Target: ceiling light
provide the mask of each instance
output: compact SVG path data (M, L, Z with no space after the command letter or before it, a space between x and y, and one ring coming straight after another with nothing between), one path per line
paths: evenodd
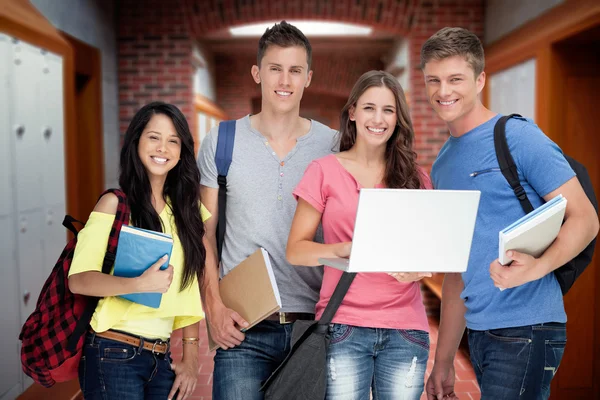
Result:
M287 21L291 24L295 26L299 29L307 36L368 36L372 31L371 27L357 25L353 24L332 22L306 21ZM264 22L266 23L252 24L229 28L231 35L238 37L244 36L247 37L259 37L269 28L273 26L277 22Z

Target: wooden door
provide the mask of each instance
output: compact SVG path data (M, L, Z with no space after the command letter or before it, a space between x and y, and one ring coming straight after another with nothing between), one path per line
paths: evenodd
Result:
M560 88L553 92L556 104L553 112L562 131L556 139L565 153L570 155L585 165L592 179L597 199L600 195L600 137L598 133L597 107L595 99L600 91L600 27L596 28L560 43L553 48L556 64L554 82L560 82ZM591 264L564 299L568 317L567 330L568 341L562 362L552 387L552 399L600 399L600 295L600 252L598 248Z

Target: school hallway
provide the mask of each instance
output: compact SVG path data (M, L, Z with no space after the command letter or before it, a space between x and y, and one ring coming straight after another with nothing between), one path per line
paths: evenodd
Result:
M176 105L186 117L194 140L196 154L208 132L221 122L259 113L262 107L261 87L250 76L250 69L257 61L257 42L266 28L282 20L309 23L302 28L312 44L311 85L303 92L300 115L339 130L339 115L356 80L367 70L382 70L394 75L405 91L415 137L413 146L418 164L428 172L449 135L448 126L432 111L420 66L420 49L429 36L446 26L460 26L473 32L484 42L486 82L480 97L485 106L500 114L518 113L533 120L565 153L586 165L598 198L600 183L600 147L594 98L600 90L600 0L435 0L107 0L0 0L0 134L3 188L0 198L0 252L6 260L0 291L2 301L0 359L0 400L81 400L78 381L63 382L48 390L34 383L21 369L19 331L36 306L41 288L67 240L66 231L60 223L65 213L85 222L103 189L119 187L119 158L125 131L138 109L155 99ZM569 343L551 385L551 400L600 399L600 268L598 250L591 264L564 299L568 320ZM466 352L458 355L456 391L462 400L481 397ZM211 399L213 355L206 352L206 336L202 336L199 385L192 399ZM428 306L431 328L431 361L438 341L439 307ZM441 273L424 282L428 287L424 301L441 297ZM181 339L177 334L172 339L176 359L181 354Z
M209 352L207 346L206 330L203 321L201 325L200 345L200 356L199 360L200 368L200 372L197 386L193 395L187 399L194 400L208 400L212 399L212 373L214 364L213 361L214 352ZM461 348L455 360L456 379L455 390L460 400L480 400L480 394L473 369L466 353L466 349ZM430 354L426 376L427 378L433 366L433 361L437 344L439 320L439 300L428 290L424 288L423 293L424 301L427 309L430 328ZM182 350L181 339L181 334L178 332L172 336L172 346L173 358L176 360L180 358ZM426 395L422 395L421 399L426 399Z

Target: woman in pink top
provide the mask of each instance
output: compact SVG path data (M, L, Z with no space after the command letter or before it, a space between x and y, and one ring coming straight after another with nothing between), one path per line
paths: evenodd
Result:
M416 164L416 154L412 149L414 134L403 90L393 75L380 71L369 71L357 81L342 112L340 135L340 153L312 161L294 192L298 203L287 246L287 258L294 265L319 266L319 257L349 257L360 188L378 187L420 189L431 189L430 179ZM336 314L330 327L331 341L328 357L327 399L368 399L372 389L373 399L419 399L424 387L424 378L429 352L428 323L423 305L418 281L429 274L407 273L358 273ZM341 276L341 271L325 266L325 271L319 301L316 307L317 319L321 315ZM325 244L313 242L319 223L322 223Z

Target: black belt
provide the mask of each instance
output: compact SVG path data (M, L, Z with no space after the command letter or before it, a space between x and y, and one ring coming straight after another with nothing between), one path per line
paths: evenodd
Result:
M282 312L276 312L267 317L265 320L272 321L277 321L281 324L287 324L295 322L297 320L315 320L315 315L311 313Z

